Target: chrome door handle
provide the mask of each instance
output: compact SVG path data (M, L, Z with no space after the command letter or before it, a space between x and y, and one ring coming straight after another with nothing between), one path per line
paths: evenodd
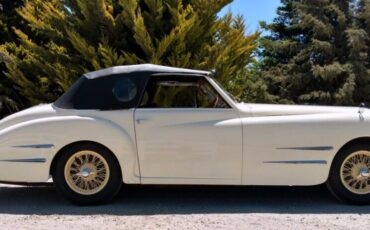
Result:
M146 121L149 121L149 119L143 118L139 119L136 119L136 123L139 124Z

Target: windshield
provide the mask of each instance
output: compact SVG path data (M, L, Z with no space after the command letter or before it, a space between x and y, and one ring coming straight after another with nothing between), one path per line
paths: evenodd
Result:
M224 86L216 79L214 78L208 78L212 80L211 81L215 82L216 84L217 85L227 94L234 103L239 102L239 100L235 98L232 94L228 92Z

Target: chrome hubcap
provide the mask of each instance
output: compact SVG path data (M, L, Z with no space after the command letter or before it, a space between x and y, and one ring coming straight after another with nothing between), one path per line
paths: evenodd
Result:
M68 186L74 191L80 194L85 195L91 195L99 192L105 187L108 182L109 177L110 173L109 169L108 164L104 158L99 154L95 152L91 151L82 151L76 153L70 157L66 164L64 173Z
M340 176L341 176L341 180L344 186L350 191L356 194L370 194L370 151L359 151L351 154L345 159L341 167Z
M85 178L90 177L88 176L93 175L96 173L94 172L89 168L82 168L80 172L75 175L80 176L81 176Z
M360 172L360 176L363 177L369 177L370 173L369 175L369 168L361 168Z

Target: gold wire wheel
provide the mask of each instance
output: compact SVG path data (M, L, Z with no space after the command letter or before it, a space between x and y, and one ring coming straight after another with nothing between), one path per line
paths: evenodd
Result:
M71 189L77 193L84 195L92 195L97 193L105 187L108 182L110 176L110 172L108 164L106 160L99 154L93 151L85 150L86 151L81 151L74 154L69 158L65 166L64 171L65 178L68 185Z
M347 189L353 193L360 195L369 194L370 192L370 151L356 151L351 154L344 160L340 170L340 174L341 180L343 184Z

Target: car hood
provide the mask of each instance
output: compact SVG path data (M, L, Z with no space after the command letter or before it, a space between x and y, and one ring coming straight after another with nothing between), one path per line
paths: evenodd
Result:
M287 105L265 104L252 104L238 103L237 106L241 113L251 116L275 116L298 115L320 114L339 113L358 113L360 108L358 107L351 107L329 106L323 106L301 105Z
M52 116L56 114L56 110L52 104L40 104L13 114L5 118L0 121L0 130L11 126L18 123L30 120L35 119Z

